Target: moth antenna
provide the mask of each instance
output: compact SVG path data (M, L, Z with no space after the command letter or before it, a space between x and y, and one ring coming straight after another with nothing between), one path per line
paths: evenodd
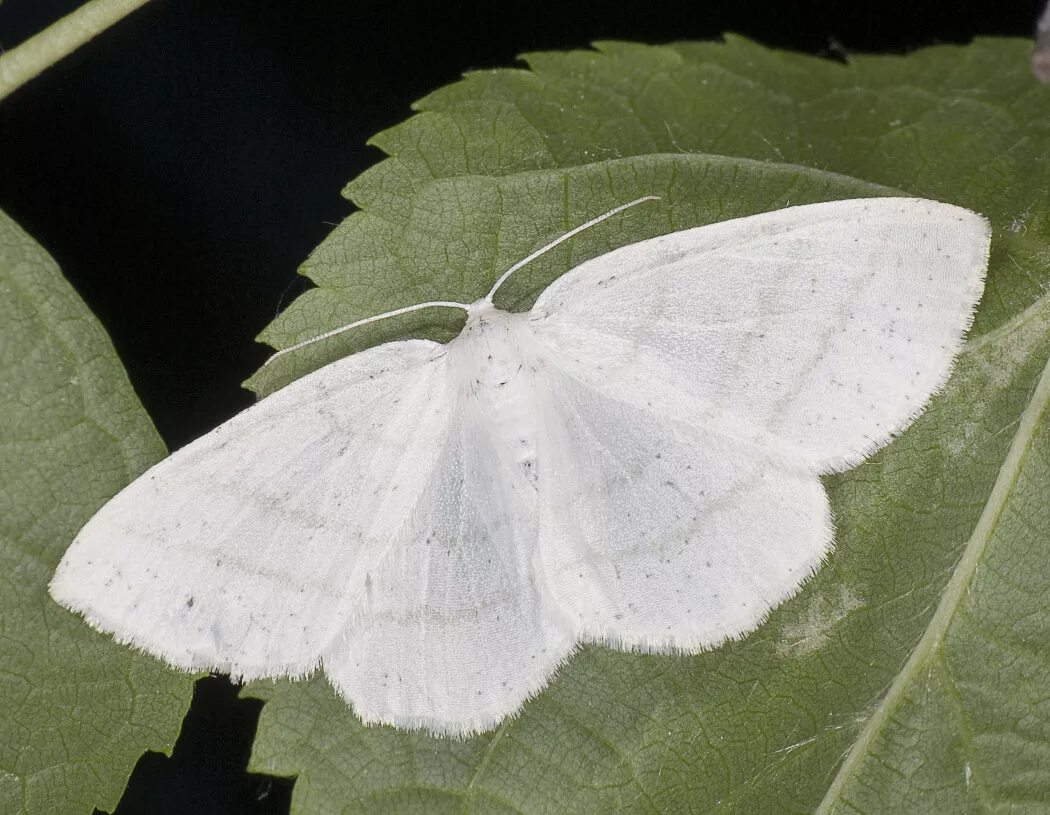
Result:
M388 318L431 307L441 307L458 308L469 312L469 306L458 302L440 301L433 301L416 304L371 316L351 323L277 351L263 363L264 366L272 362L279 357L319 341L332 337L361 326Z
M486 302L492 303L494 295L506 280L515 272L540 256L581 232L610 218L629 208L645 202L659 200L660 196L645 196L616 207L572 229L533 252L507 269L499 278L485 297Z
M572 229L533 252L507 269L500 277L484 299L491 304L495 293L512 274L533 260L581 232L612 217L629 208L648 201L660 200L660 196L644 196L616 207ZM436 307L459 308L469 313L470 305L447 301L434 301L411 305L365 318L340 327L275 352L263 363L264 367L283 355L364 325L384 319L427 308Z

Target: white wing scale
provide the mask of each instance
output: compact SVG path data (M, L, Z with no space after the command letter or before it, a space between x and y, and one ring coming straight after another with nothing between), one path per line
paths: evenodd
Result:
M813 472L839 471L855 465L911 422L946 379L983 287L989 240L988 222L966 209L923 199L875 198L801 206L718 223L635 243L585 262L555 281L541 294L532 312L538 335L555 350L566 370L604 393L631 400L761 444Z
M500 462L498 440L485 437L486 422L476 413L481 403L465 400L426 494L372 577L369 610L365 618L349 623L341 641L325 659L327 675L365 721L389 722L441 732L475 732L491 728L544 686L558 664L568 656L575 644L575 633L543 597L534 575L536 524L535 492L519 489L521 481Z
M553 593L570 611L584 640L646 651L699 651L753 629L777 603L796 591L829 551L833 533L827 497L817 476L780 470L763 450L750 444L633 406L556 372L551 374L548 407L540 422L542 477L539 548Z
M747 632L802 585L832 547L833 533L827 500L817 476L856 464L907 426L946 379L982 289L990 237L986 221L965 209L920 199L864 199L792 208L674 233L629 245L585 262L554 282L538 298L529 319L550 363L545 415L539 423L544 493L541 497L540 550L556 596L574 615L585 639L644 650L699 650Z
M366 569L389 535L391 518L403 517L422 492L447 437L454 407L447 398L443 347L431 342L411 341L384 345L342 360L289 385L154 466L105 505L79 533L57 569L50 592L64 606L83 613L93 625L185 669L220 669L245 678L309 672L362 597ZM428 420L420 422L421 406Z

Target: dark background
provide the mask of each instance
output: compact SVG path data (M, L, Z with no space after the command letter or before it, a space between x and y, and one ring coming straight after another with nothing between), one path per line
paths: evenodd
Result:
M238 387L268 355L252 338L305 287L295 267L353 207L338 195L345 182L382 158L364 143L369 136L408 117L411 102L469 69L512 65L521 51L585 47L591 40L617 38L652 42L712 38L731 30L770 45L841 59L853 51L904 51L935 43L967 41L976 35L1030 35L1042 0L895 3L875 0L771 3L767 0L542 4L532 0L458 2L246 0L156 0L0 104L0 205L53 254L68 278L107 329L137 391L169 448L180 447L251 403L252 396ZM148 753L139 764L117 813L287 813L293 781L244 774L261 704L242 699L224 678L201 681L172 759ZM0 46L10 48L78 5L80 0L7 0L0 5Z

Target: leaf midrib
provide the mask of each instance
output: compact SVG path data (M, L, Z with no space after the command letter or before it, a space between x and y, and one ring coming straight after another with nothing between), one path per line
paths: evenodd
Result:
M1047 360L1034 391L1019 420L1018 427L981 515L935 611L925 631L908 660L872 713L813 815L830 815L846 785L860 768L869 748L874 741L909 685L941 643L959 605L971 583L979 563L1016 483L1033 440L1050 405L1050 359Z

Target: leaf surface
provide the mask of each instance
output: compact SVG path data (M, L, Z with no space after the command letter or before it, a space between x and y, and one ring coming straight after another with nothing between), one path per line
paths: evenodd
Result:
M1000 39L929 49L904 57L859 57L847 65L778 52L733 37L724 42L657 47L603 42L596 51L529 55L529 69L478 72L421 100L418 115L374 139L390 157L349 185L346 192L360 207L312 254L301 270L316 282L262 336L278 349L373 313L429 299L477 299L505 268L557 234L618 204L647 194L661 196L575 238L522 272L501 293L502 307L525 309L546 284L587 257L657 234L795 204L868 195L907 194L946 200L984 213L994 224L993 250L986 293L952 379L918 423L855 471L826 479L836 520L836 551L825 568L751 636L697 656L651 656L586 647L560 671L553 684L497 730L463 742L362 726L320 677L301 683L255 683L248 692L267 698L252 759L255 771L296 775L294 812L738 812L742 813L1046 811L1050 806L1050 603L1050 512L1046 484L1046 367L1050 349L1050 99L1027 73L1028 43ZM413 335L449 340L463 321L456 312L432 310L366 327L283 357L248 383L261 394L338 357L383 340Z
M46 588L56 564L79 528L105 500L164 454L163 445L134 394L106 334L62 276L53 259L5 214L0 213L0 444L0 735L0 813L91 813L94 807L113 809L136 762L145 750L170 750L190 701L192 678L175 673L91 630L81 619L53 603Z

